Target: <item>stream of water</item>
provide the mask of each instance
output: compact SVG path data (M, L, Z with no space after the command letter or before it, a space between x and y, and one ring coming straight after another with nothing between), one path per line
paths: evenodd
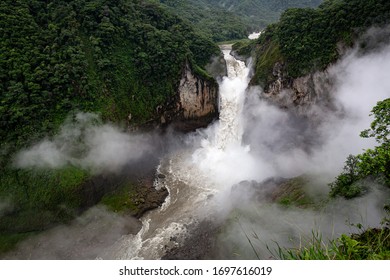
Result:
M220 83L220 119L192 141L198 142L194 150L181 151L160 162L157 172L164 175L158 177L155 182L155 188L166 187L169 191L169 196L161 208L150 212L142 218L143 227L137 235L123 236L115 245L107 257L117 259L159 259L169 249L180 244L189 232L189 227L205 218L214 208L214 195L225 188L229 188L234 184L248 177L247 171L230 172L235 166L241 164L235 159L238 152L243 162L250 163L249 148L242 145L241 141L243 132L241 116L248 80L249 69L244 62L237 60L230 54L231 46L221 46L227 66L227 75Z

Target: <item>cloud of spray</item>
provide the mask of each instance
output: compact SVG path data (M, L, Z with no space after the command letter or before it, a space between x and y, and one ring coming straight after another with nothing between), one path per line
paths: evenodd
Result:
M119 239L124 235L135 234L141 227L140 222L133 217L120 215L107 210L103 207L99 206L91 208L82 215L67 225L60 225L41 234L27 239L19 244L15 250L3 256L4 259L35 259L50 260L54 259L65 260L95 259L112 246Z
M119 172L127 164L141 159L144 155L156 152L158 151L155 139L152 133L148 134L129 134L110 124L103 124L97 115L90 113L79 113L74 116L69 118L62 126L59 133L50 139L46 139L35 145L25 150L20 151L16 156L14 162L15 166L22 168L29 168L33 167L44 168L60 168L69 164L77 166L89 170L94 173L109 172Z
M352 51L342 59L339 63L328 69L328 76L337 78L333 81L335 90L329 94L339 108L339 112L327 111L321 111L322 124L314 129L309 120L304 118L300 119L287 112L279 110L265 101L258 98L257 93L253 91L249 94L245 117L246 142L250 145L256 157L274 167L276 175L289 177L299 175L303 173L314 173L327 174L328 178L332 178L340 172L346 158L350 154L357 154L375 145L374 139L362 139L359 135L362 130L368 128L373 119L370 116L370 111L376 103L390 96L390 80L385 77L390 70L390 47L388 46L377 52L359 56L356 49Z
M323 210L284 209L274 204L258 203L252 205L244 189L239 192L230 193L232 185L240 179L261 181L271 177L292 177L304 174L311 174L318 183L311 186L319 191L326 196L329 190L328 184L340 173L348 155L361 153L366 149L376 145L374 139L360 138L360 132L368 127L373 120L369 113L377 102L390 97L390 79L386 78L390 70L390 44L364 52L357 48L346 54L337 64L330 67L327 71L334 90L329 94L336 107L336 111L320 109L317 113L321 122L316 126L308 119L295 116L287 111L281 110L261 99L261 90L257 88L250 88L244 110L244 145L239 149L226 148L222 157L213 153L207 157L216 156L220 161L212 161L210 176L222 181L226 191L216 197L219 214L223 217L231 217L231 210L238 205L229 200L239 201L242 207L239 211L243 216L238 215L240 223L232 223L227 227L220 248L246 248L243 252L249 252L247 256L242 255L237 258L255 257L243 231L249 235L252 241L257 240L262 244L262 251L266 251L264 241L268 245L275 240L281 246L289 247L299 245L300 236L310 237L312 230L317 230L327 240L352 231L350 223L361 223L365 226L378 226L384 216L383 205L383 198L389 196L388 191L375 188L365 197L347 201L341 199L332 202ZM226 249L220 257L224 258L235 253ZM263 257L269 257L268 251Z
M338 199L328 203L326 207L318 211L309 209L285 208L276 204L268 204L264 202L256 205L251 201L242 201L241 206L230 214L230 223L218 240L219 258L246 259L257 259L256 253L262 259L279 258L277 253L278 245L282 248L298 248L302 246L306 246L314 235L320 238L324 244L345 234L358 233L357 223L363 225L363 228L376 227L380 224L383 215L384 192L376 189L367 196L351 200ZM247 238L247 236L251 240L254 250Z
M347 155L361 153L363 148L371 147L376 143L359 137L360 131L368 127L372 120L368 114L376 102L390 96L390 80L385 78L385 74L390 72L390 47L384 47L373 53L368 53L363 56L356 50L345 56L342 61L328 70L335 78L335 91L331 93L342 112L342 116L323 111L321 126L314 130L308 122L270 105L257 97L261 94L253 89L244 108L243 120L237 120L244 131L236 130L245 135L243 144L235 142L223 143L224 150L219 149L220 138L215 133L220 129L221 123L217 123L188 137L187 147L193 146L196 151L191 159L192 163L205 173L208 180L213 181L222 192L221 196L216 198L219 207L225 209L224 216L231 208L231 186L243 180L253 180L260 181L273 176L291 177L306 173L320 174L326 177L323 181L328 182L340 172ZM29 149L19 152L14 163L19 167L47 167L58 168L70 163L96 172L108 171L115 172L129 162L141 159L146 152L156 151L152 135L129 135L112 126L101 123L94 114L77 114L75 119L65 124L58 135L49 140L45 140ZM249 234L253 232L260 236L262 241L280 240L280 246L290 235L297 239L298 233L310 233L314 224L321 224L321 232L330 232L334 229L345 229L345 219L351 211L351 205L343 201L327 206L332 210L319 217L317 212L308 210L286 210L275 205L261 206L253 206L246 198L250 197L243 192L242 198L236 193L234 199L246 206L240 212L250 211L250 216L240 217L240 226L234 225L226 229L225 244L231 242L245 246L246 239L242 235L242 227ZM368 213L367 220L377 224L381 215L378 207L372 202L377 200L376 192L372 192L365 202L358 200L352 201L358 205L367 205L367 208L356 210L356 214L361 218L361 211Z
M260 182L271 177L291 177L307 174L317 177L316 189L309 192L327 194L329 190L328 184L340 173L348 155L361 153L363 149L373 147L376 141L372 140L359 137L360 131L369 127L373 119L369 116L372 108L376 103L390 95L390 81L383 76L390 67L390 47L386 46L375 52L360 56L358 50L353 50L338 63L327 70L329 77L335 77L330 82L334 84L329 99L333 99L336 106L336 112L322 108L317 112L317 119L322 119L320 123L314 122L309 118L297 116L288 111L279 109L261 98L261 88L251 88L247 94L247 100L243 108L237 108L223 113L220 120L206 129L198 132L198 137L191 135L191 143L197 143L192 158L192 164L203 172L208 181L213 181L216 188L220 190L220 204L225 205L223 199L229 196L231 186L245 180L254 180ZM243 91L246 80L234 79L225 79L220 86L221 95L226 95L228 102L230 97L235 97L234 90ZM239 140L243 133L243 143ZM230 122L224 119L234 119ZM230 128L237 125L237 129Z

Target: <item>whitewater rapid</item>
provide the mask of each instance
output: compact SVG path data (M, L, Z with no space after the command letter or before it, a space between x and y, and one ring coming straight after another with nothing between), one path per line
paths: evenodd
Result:
M137 235L130 235L124 236L101 258L118 259L159 259L170 249L179 245L189 233L190 226L195 225L215 210L214 196L223 189L228 188L242 180L247 178L251 168L244 168L240 171L232 172L232 170L237 170L237 165L246 164L251 164L249 153L249 148L242 145L243 126L241 118L245 97L245 92L248 85L248 76L249 70L243 61L236 60L231 54L231 46L226 45L221 47L226 62L228 75L220 83L220 116L219 120L206 129L193 136L194 148L182 150L161 161L157 171L161 176L157 176L155 183L156 188L164 187L168 189L169 195L162 207L146 214L142 219L142 228ZM237 161L238 153L241 160Z

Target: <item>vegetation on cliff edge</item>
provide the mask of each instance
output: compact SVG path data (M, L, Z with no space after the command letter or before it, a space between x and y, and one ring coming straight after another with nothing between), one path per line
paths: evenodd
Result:
M317 7L323 0L274 0L270 1L266 0L227 0L223 1L217 0L160 0L161 3L169 7L172 12L192 23L197 30L217 42L230 40L247 38L248 34L263 29L269 24L278 20L279 16L285 9L293 7Z
M91 174L87 171L73 165L53 170L47 168L22 170L14 168L11 161L15 152L28 145L53 136L70 113L80 111L96 112L101 115L104 121L142 123L156 117L156 108L167 103L176 94L184 65L188 62L196 69L202 69L213 54L219 54L219 48L209 39L195 31L189 24L152 1L130 0L74 0L70 1L18 0L5 0L0 2L0 100L0 251L9 249L17 242L31 233L38 232L61 222L65 222L77 215L86 205L86 194ZM114 188L118 185L114 182L105 182Z
M295 8L289 9L282 13L279 22L269 25L257 41L249 43L255 54L256 61L255 72L251 83L266 86L273 81L272 73L275 62L279 62L283 67L283 73L286 78L296 78L317 70L322 70L338 59L340 52L340 47L346 47L351 46L356 42L356 38L372 26L384 26L390 22L390 2L386 0L371 1L359 0L326 0L317 8Z

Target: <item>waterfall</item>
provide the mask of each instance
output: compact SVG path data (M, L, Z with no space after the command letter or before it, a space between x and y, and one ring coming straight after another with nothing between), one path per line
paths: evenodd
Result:
M213 182L215 188L219 190L229 188L234 184L246 179L252 179L255 167L254 160L249 153L249 147L242 144L242 138L244 130L242 114L245 98L245 94L249 81L248 75L250 70L243 61L236 60L231 54L231 45L225 45L221 47L223 52L227 67L227 75L220 83L220 114L219 121L211 131L206 139L202 139L202 147L194 152L192 156L194 164L208 176L208 181Z
M196 139L196 148L178 152L174 155L167 159L163 159L158 169L162 174L164 178L157 178L155 184L156 188L164 186L169 190L169 197L160 209L154 210L145 215L142 219L143 226L140 232L136 235L123 236L106 255L100 256L104 258L125 259L159 259L169 249L179 245L188 233L189 226L197 223L206 217L212 209L213 202L209 198L223 189L228 188L240 181L249 177L248 173L253 171L250 166L252 162L248 152L249 148L242 145L243 126L241 122L241 114L245 97L245 91L248 84L248 75L249 71L244 62L236 60L230 53L232 46L221 46L226 61L228 74L220 83L220 119L202 132ZM237 164L241 166L241 171L237 171Z
M241 141L243 132L241 121L241 114L243 106L245 90L248 84L248 69L243 61L236 60L230 53L230 48L223 49L224 56L227 67L227 77L225 77L220 85L220 110L219 127L216 133L216 146L221 149L225 149L228 144L236 143L237 145L241 145Z

